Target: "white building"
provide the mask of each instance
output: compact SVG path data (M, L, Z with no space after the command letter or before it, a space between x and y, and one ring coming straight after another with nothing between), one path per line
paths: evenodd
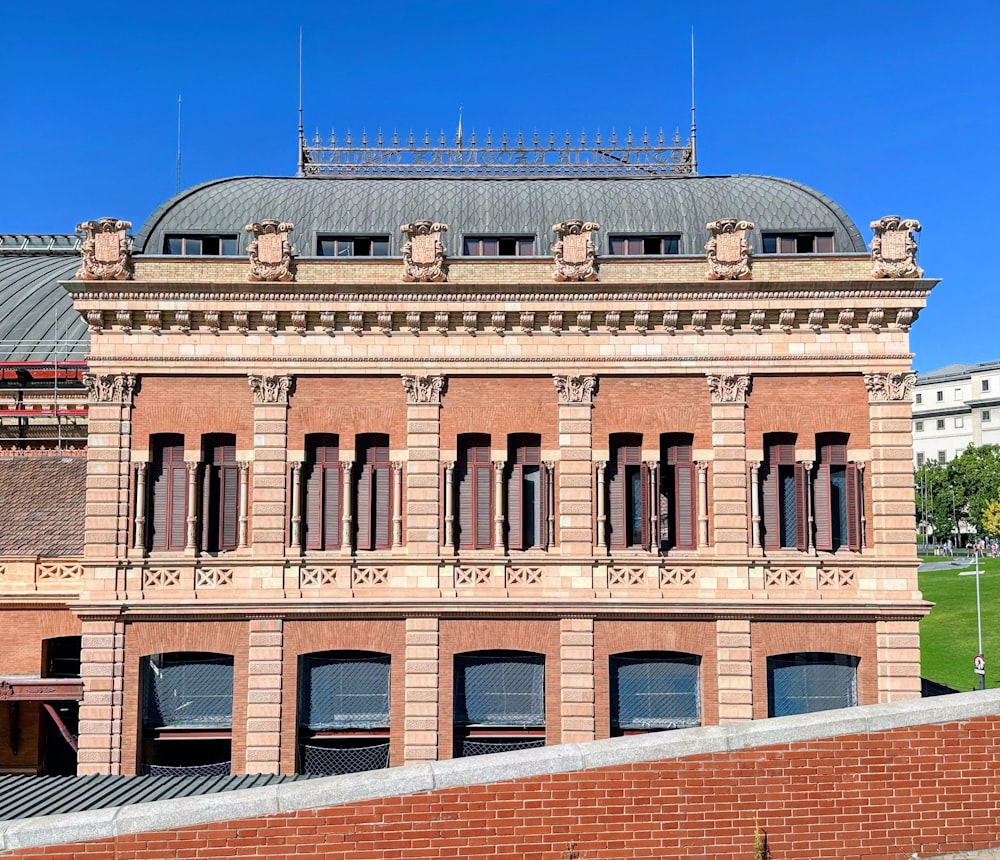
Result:
M1000 444L1000 360L977 364L953 364L932 372L919 375L915 387L915 400L913 410L913 433L915 464L918 468L930 459L945 463L958 456L970 445Z

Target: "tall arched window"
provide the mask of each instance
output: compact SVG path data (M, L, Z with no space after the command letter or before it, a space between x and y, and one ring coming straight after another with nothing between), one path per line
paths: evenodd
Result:
M236 437L231 434L207 434L203 438L202 513L202 549L208 552L236 550L238 539L239 497L239 471L236 459Z
M764 460L761 467L761 488L764 543L765 549L793 548L804 550L808 547L808 517L807 513L808 475L803 464L795 460L796 435L788 433L770 433L764 435Z
M357 437L356 450L355 521L356 550L378 550L391 548L391 521L392 511L391 488L391 469L388 434L362 434Z
M536 434L513 434L508 437L508 460L506 485L507 505L507 546L511 551L547 547L549 477L541 458L541 437Z
M342 526L342 502L343 474L339 454L339 437L335 434L311 434L306 437L306 456L303 468L304 516L304 543L307 550L325 550L336 549L341 546Z
M491 436L483 434L463 434L458 437L458 458L455 472L456 492L458 503L458 544L460 549L486 549L493 547L493 525L492 488L493 474L490 456Z
M696 469L693 459L693 437L689 434L662 434L660 440L660 477L658 521L660 525L658 543L661 549L693 549L697 547L697 484Z
M607 479L609 541L611 549L648 548L650 540L649 527L649 482L647 470L641 459L642 434L618 433L610 436L610 458L607 468Z
M186 543L187 511L187 471L184 459L184 437L178 434L156 434L151 439L152 457L150 471L148 497L148 548L152 550L183 550Z
M856 464L847 460L849 434L839 433L823 433L816 436L817 465L813 486L813 502L815 521L815 549L835 551L841 547L857 550L861 549L861 511L863 495L859 470Z

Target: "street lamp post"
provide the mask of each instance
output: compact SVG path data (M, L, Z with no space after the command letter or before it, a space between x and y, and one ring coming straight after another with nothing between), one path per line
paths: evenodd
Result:
M983 668L979 668L979 661L984 657L983 652L982 624L981 611L980 576L979 555L978 548L975 554L975 568L974 572L965 572L958 575L974 575L976 582L976 600L977 622L978 646L976 666L976 671L978 682L978 687L981 691L985 689L985 663L983 663Z

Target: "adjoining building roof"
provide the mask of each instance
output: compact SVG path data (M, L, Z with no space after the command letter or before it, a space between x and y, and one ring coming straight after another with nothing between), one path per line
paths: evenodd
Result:
M1000 369L1000 359L976 364L960 363L954 363L939 369L918 375L916 385L946 382L970 377L974 373L987 372Z
M86 483L86 457L17 456L0 458L0 510L4 511L5 521L0 533L0 556L30 556L57 557L82 555L84 547L84 526Z
M835 252L866 253L866 245L856 225L834 201L812 189L788 180L757 176L687 177L543 178L420 178L308 178L240 177L215 181L191 188L165 202L148 220L135 238L135 253L163 254L165 237L172 234L217 233L241 236L241 248L246 247L245 225L270 217L294 223L293 241L300 256L314 256L318 234L389 235L391 255L401 254L400 225L424 218L448 224L451 232L444 241L453 257L460 253L462 235L535 235L537 253L548 254L553 224L574 218L599 222L598 253L607 253L609 234L680 234L680 254L703 254L708 222L729 216L755 222L752 240L758 252L761 232L833 232Z
M82 360L89 350L89 336L86 323L74 308L71 298L58 281L72 279L80 264L79 252L72 247L53 250L41 248L20 252L7 252L6 243L0 254L0 361L29 361ZM47 239L57 239L61 237L41 237Z

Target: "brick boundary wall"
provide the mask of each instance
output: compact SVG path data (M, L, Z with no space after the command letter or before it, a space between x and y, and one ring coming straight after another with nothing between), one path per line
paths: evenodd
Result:
M307 856L353 860L491 857L531 860L597 860L676 857L754 858L754 822L766 833L771 860L879 858L1000 857L1000 819L1000 689L784 718L572 744L507 754L420 764L372 773L303 781L233 792L0 824L1 856L122 860L251 856L284 858Z

